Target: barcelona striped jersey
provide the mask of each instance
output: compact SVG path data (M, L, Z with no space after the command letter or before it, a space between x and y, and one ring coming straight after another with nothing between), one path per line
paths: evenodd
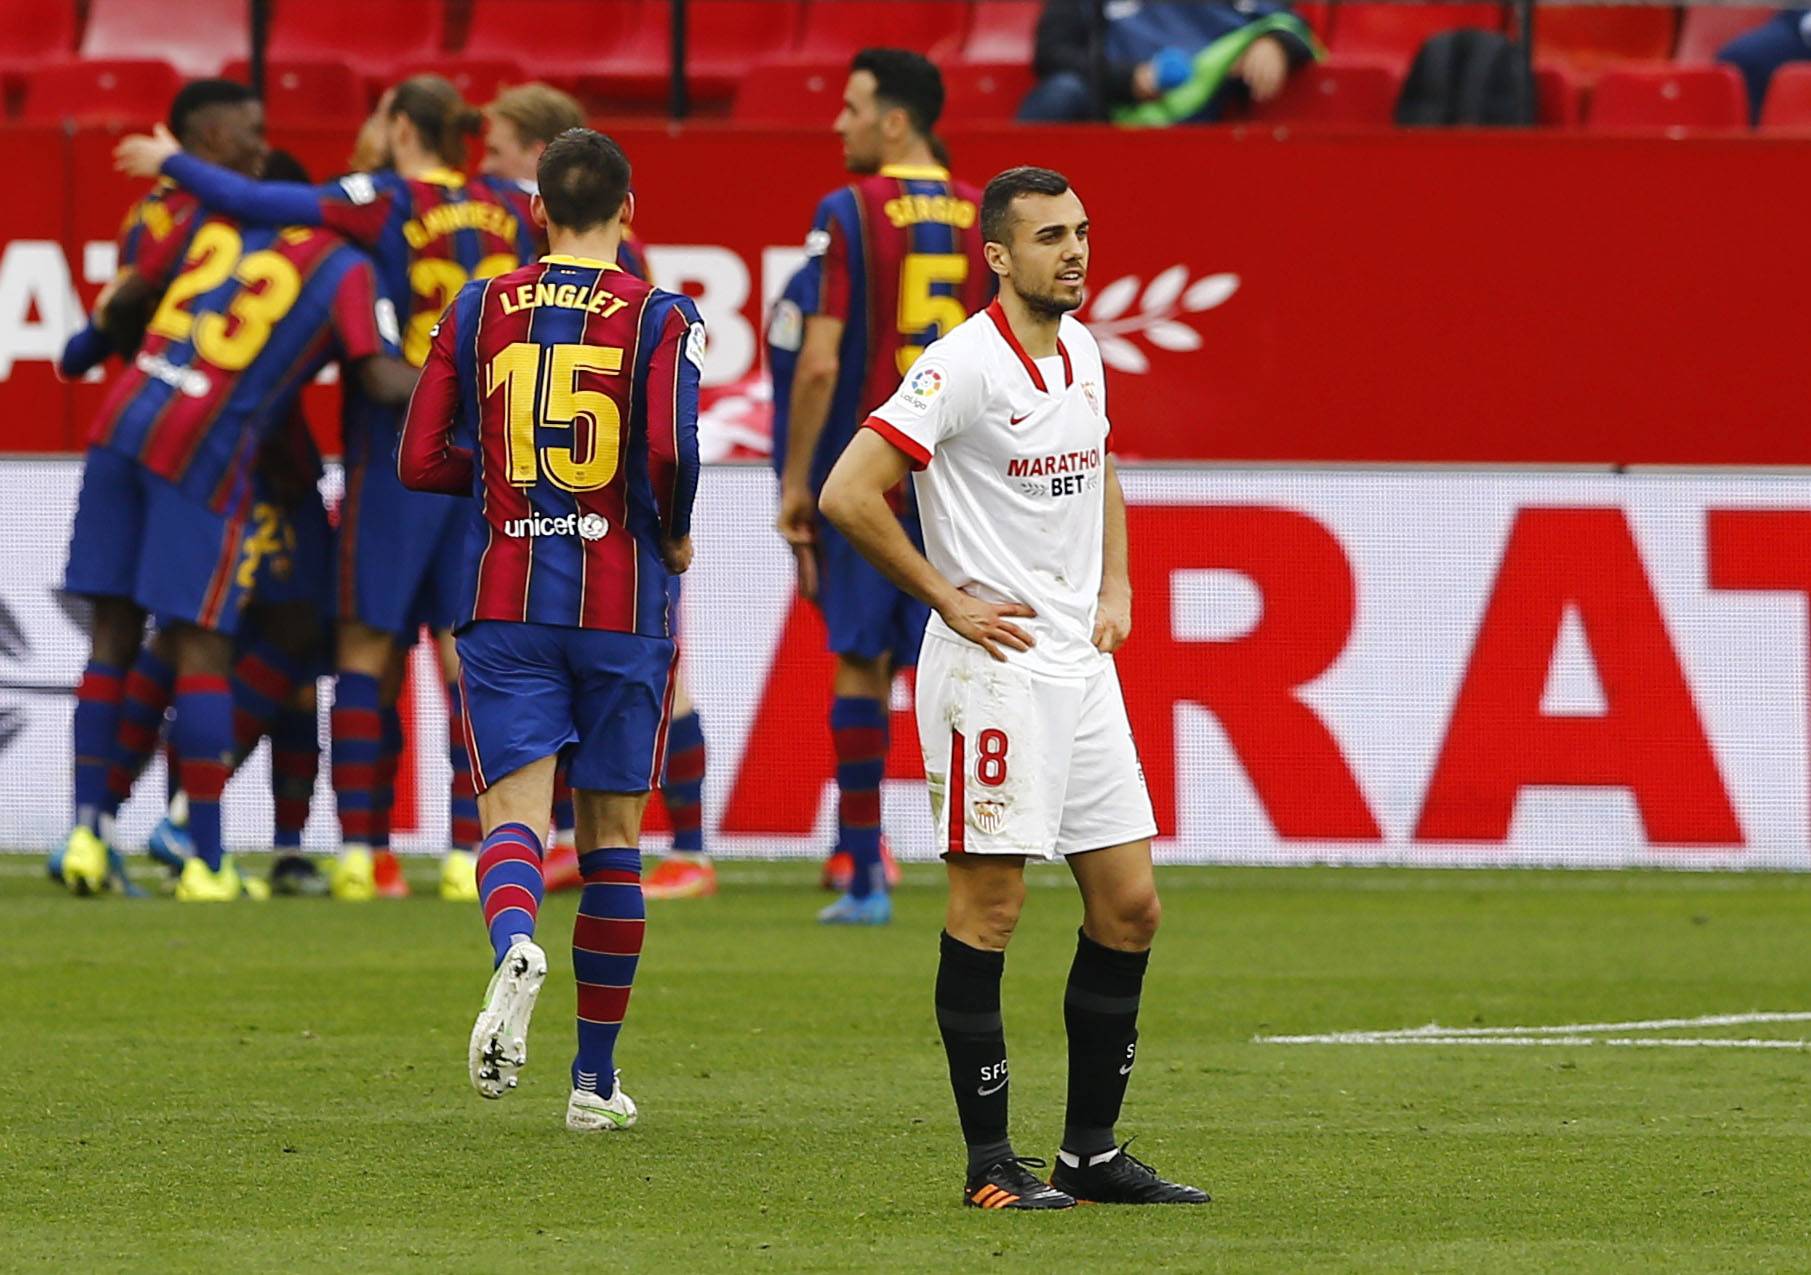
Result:
M380 329L373 271L367 258L330 231L306 227L247 227L217 215L198 224L166 288L133 364L112 383L91 431L91 443L125 453L214 509L223 509L243 495L250 467L270 427L289 419L297 394L323 365L336 359L351 362L394 350Z
M833 317L843 322L838 381L812 470L812 487L819 490L830 469L869 413L889 398L922 349L984 307L994 292L993 274L984 261L979 223L980 192L970 184L954 181L943 167L889 165L826 196L817 209L807 247L808 255L821 258L821 275L805 314Z
M610 630L665 638L672 633L661 541L687 536L698 474L697 409L705 330L689 298L661 291L608 263L551 255L521 269L464 287L438 325L406 418L398 452L398 472L406 487L475 497L465 537L466 570L461 624L498 620Z

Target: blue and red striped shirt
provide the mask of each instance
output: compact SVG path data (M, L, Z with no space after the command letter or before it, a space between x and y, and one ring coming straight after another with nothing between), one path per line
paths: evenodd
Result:
M816 491L865 418L891 396L921 350L984 307L994 294L994 276L984 259L978 214L981 192L939 167L893 165L832 192L820 202L807 243L808 255L821 258L821 275L804 313L835 318L845 323L839 353L839 376L811 472Z
M464 543L466 603L462 621L499 620L672 636L662 541L687 536L698 475L696 420L705 331L693 303L601 262L551 255L516 271L466 286L440 320L405 421L397 457L400 480L411 488L476 497Z
M112 383L91 431L90 443L125 453L211 507L222 510L241 495L260 446L274 425L288 420L299 390L330 360L353 362L393 350L380 331L373 272L369 259L331 232L308 227L248 228L222 217L210 217L196 228L131 366Z

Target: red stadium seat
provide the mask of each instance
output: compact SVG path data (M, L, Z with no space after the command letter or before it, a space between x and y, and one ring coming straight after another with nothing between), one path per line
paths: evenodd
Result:
M358 125L369 113L371 104L363 77L344 63L336 62L276 62L267 64L264 98L269 122L281 126L304 124L325 125ZM243 58L227 63L223 72L228 78L249 81L249 65Z
M1424 42L1434 34L1458 28L1479 28L1499 33L1504 29L1505 13L1501 4L1395 4L1355 3L1334 6L1329 49L1338 56L1396 63L1404 70Z
M394 79L399 80L418 74L437 74L451 81L466 100L480 105L493 99L503 87L529 82L532 78L518 61L484 58L462 58L449 56L401 66L393 70Z
M1743 81L1734 69L1724 65L1682 66L1669 64L1644 67L1623 67L1607 70L1596 84L1588 124L1593 131L1686 127L1713 128L1740 128L1748 123L1748 105Z
M1777 14L1778 9L1768 6L1695 5L1685 8L1681 25L1675 61L1694 63L1713 61L1718 50L1735 38L1766 23Z
M1018 64L1029 67L1033 58L1036 26L1042 9L1040 0L977 0L968 37L960 52L962 61L978 64Z
M1015 61L1001 64L956 64L942 68L947 97L942 120L952 123L997 123L1011 120L1016 114L1019 104L1035 85L1036 77L1028 63Z
M1313 0L1308 3L1298 3L1290 6L1293 13L1310 27L1319 41L1325 46L1332 32L1334 20L1334 5L1326 0Z
M184 80L169 63L158 60L120 60L77 61L38 68L24 74L25 92L21 117L27 122L119 123L143 126L166 118L171 101Z
M1583 113L1583 95L1577 82L1565 67L1557 65L1537 66L1535 73L1537 121L1541 126L1571 128L1581 125Z
M750 67L789 54L796 44L803 5L796 0L692 0L687 9L686 58L689 92L702 99L729 99ZM645 0L636 23L619 50L607 56L593 78L587 80L587 90L602 96L648 97L666 93L670 76L671 10L668 0Z
M434 57L442 51L445 13L440 0L289 0L274 7L268 55L272 62L342 61L364 76L393 79L393 68Z
M162 58L188 77L215 76L228 60L249 56L249 17L247 0L182 0L178 3L148 3L144 0L90 0L89 16L80 51L85 59Z
M847 59L813 63L779 62L757 66L742 80L734 100L731 118L738 122L779 123L816 126L827 130L841 109L844 87L848 77Z
M1540 61L1560 61L1591 81L1606 67L1620 63L1662 61L1672 57L1677 27L1677 11L1670 7L1645 6L1572 6L1539 4L1534 15L1535 52Z
M521 64L533 79L569 89L576 87L580 78L598 72L623 45L638 18L639 0L475 0L463 55L471 59L511 60Z
M1283 92L1269 103L1253 106L1252 117L1257 122L1326 125L1388 125L1392 122L1395 104L1403 78L1397 68L1373 62L1345 62L1337 58L1295 70Z
M877 46L901 47L928 53L935 48L958 49L968 30L971 6L964 0L808 0L803 31L796 55L798 61L847 60L863 48Z
M60 63L73 56L78 30L78 19L75 0L0 0L0 75L9 85L17 81L18 73L44 65Z
M1760 126L1764 130L1811 131L1811 63L1790 63L1778 69L1772 78L1762 112Z

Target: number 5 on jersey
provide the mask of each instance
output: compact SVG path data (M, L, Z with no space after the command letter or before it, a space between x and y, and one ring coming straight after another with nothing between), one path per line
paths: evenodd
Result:
M600 388L582 388L582 382L590 377L620 375L624 353L621 348L574 344L546 345L520 341L507 346L491 360L486 372L486 396L504 394L509 482L520 487L533 486L543 477L565 491L580 492L605 488L615 476L619 466L621 419L619 403ZM537 446L539 428L570 430L570 441L564 445Z

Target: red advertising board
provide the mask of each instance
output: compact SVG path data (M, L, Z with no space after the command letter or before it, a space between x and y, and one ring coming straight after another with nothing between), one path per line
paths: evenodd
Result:
M1811 397L1811 364L1802 357L1803 298L1811 295L1811 255L1803 251L1802 209L1811 205L1811 140L1441 132L1282 136L1246 127L1150 133L1074 128L950 133L958 170L978 179L1012 163L1046 163L1070 174L1095 220L1093 292L1085 311L1113 367L1116 444L1127 456L1204 460L1798 465L1809 459L1802 414ZM659 281L697 293L713 332L709 380L728 387L758 374L760 308L793 266L817 198L840 180L838 146L829 134L714 128L619 130L635 165L641 219ZM77 447L95 393L56 385L47 361L84 302L96 292L118 217L137 189L110 171L108 132L0 129L0 158L33 194L0 203L0 390L6 451ZM337 133L280 135L321 176L342 165L349 139ZM316 402L317 424L331 424L331 402Z

